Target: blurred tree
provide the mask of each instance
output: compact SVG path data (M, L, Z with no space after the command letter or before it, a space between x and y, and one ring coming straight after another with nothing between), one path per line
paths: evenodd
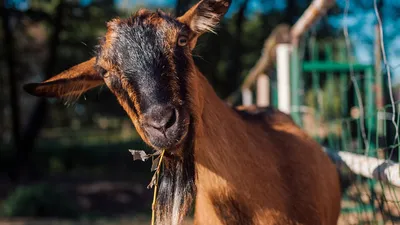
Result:
M296 0L287 0L287 5L286 5L284 21L283 22L290 25L293 25L295 21L295 19L294 17L298 15L298 11L297 2Z
M231 17L225 19L217 31L217 35L213 34L205 34L200 39L193 55L196 63L212 84L219 96L223 98L227 97L231 93L238 88L245 76L260 56L261 50L264 42L271 32L273 28L283 20L283 14L279 11L272 11L267 14L258 13L251 15L251 19L242 18L243 20L240 19L239 11L233 13ZM238 21L242 21L240 42L242 46L239 52L237 44ZM240 71L237 66L231 62L239 57ZM203 43L207 40L207 44Z
M246 19L245 14L248 6L249 0L243 0L236 15L233 18L235 26L235 32L233 35L234 40L232 43L231 54L230 52L231 57L228 62L228 66L226 72L226 77L228 77L231 79L227 79L225 83L230 88L229 92L233 92L240 84L239 82L241 81L240 77L242 70L243 40L244 35L243 26Z
M180 16L183 11L183 8L184 2L187 2L183 0L176 0L175 12L175 16L178 16L176 17Z
M20 181L20 179L29 179L31 174L27 174L34 169L31 164L31 157L34 146L35 140L38 135L47 115L47 103L45 99L40 99L29 118L26 128L23 133L22 138L18 140L18 144L15 144L16 148L16 158L15 167L13 171L11 171L10 176L13 181ZM50 43L49 48L49 56L45 72L46 79L51 77L53 73L54 67L57 60L57 50L59 43L59 36L62 29L63 12L64 6L64 2L60 1L59 5L57 6L53 25L54 29Z
M77 4L54 0L47 2L32 0L29 8L25 13L11 7L6 9L11 12L17 28L14 33L15 41L14 47L10 47L15 53L15 57L2 57L2 59L14 59L12 68L17 69L11 77L16 79L17 87L27 79L37 81L49 78L59 72L87 59L93 55L93 48L97 43L97 38L103 35L106 27L104 23L119 14L124 16L124 12L117 13L112 0L97 1L88 7L83 7ZM30 177L24 172L33 171L33 167L29 163L36 140L43 126L52 127L57 124L67 125L72 118L79 116L74 112L77 107L67 108L61 104L53 104L49 106L48 100L44 99L34 98L23 93L21 97L23 102L29 99L29 110L25 110L26 107L24 103L23 118L23 127L21 125L20 140L15 152L15 167L10 172L10 176L16 182L22 177ZM94 108L84 111L88 117L82 117L90 121L92 113L97 113L98 109L109 109L109 104L105 104L104 99L112 105L115 101L110 93L106 91L106 95L102 95L103 104L91 105L83 108ZM98 88L87 94L95 93L102 89ZM46 32L46 28L51 31L49 36ZM120 116L122 110L117 110ZM7 8L1 7L2 12ZM11 39L4 39L7 43ZM36 75L44 75L40 78ZM37 60L42 58L45 60ZM113 104L118 108L117 104Z
M5 131L6 127L5 122L5 111L6 103L4 97L6 96L5 92L6 92L5 88L6 88L4 76L0 76L0 144L4 143L5 141ZM5 74L3 71L3 66L1 65L2 63L0 62L0 74ZM0 51L0 58L2 58L3 53L4 52ZM1 155L1 151L0 153Z
M105 22L117 16L124 17L136 10L131 8L118 11L113 0L103 0L93 1L86 6L68 1L50 0L44 2L39 0L30 0L28 9L23 12L13 8L8 8L18 23L22 24L14 34L16 37L14 45L15 54L14 61L19 84L29 81L37 81L45 79L89 58L94 55L93 49L99 38L105 34ZM193 55L196 62L215 88L218 94L224 98L237 88L246 74L258 58L265 39L274 27L285 19L286 14L281 11L271 9L264 13L255 13L249 14L251 7L250 0L237 1L237 6L224 20L216 34L206 34L200 40ZM42 128L48 128L72 126L72 121L78 121L85 126L96 129L94 117L100 114L110 117L126 117L125 113L117 103L114 96L104 87L99 87L89 92L75 104L70 107L66 107L58 101L49 101L30 97L21 92L21 103L29 100L29 104L21 104L21 114L22 124L21 141L22 145L16 153L17 166L12 173L15 180L30 167L28 163L38 137ZM197 1L195 0L179 0L175 2L175 12L181 14ZM41 39L40 45L36 40ZM298 6L294 4L294 10ZM33 35L31 39L27 36ZM31 30L35 30L32 35Z
M4 36L4 42L3 42L5 49L5 54L7 63L9 87L9 93L10 99L9 101L11 106L12 116L12 132L13 136L14 146L17 152L19 152L21 148L20 131L20 119L19 100L17 88L17 78L15 70L16 67L14 61L14 39L11 27L10 11L5 7L1 7L2 20L3 24L2 24Z

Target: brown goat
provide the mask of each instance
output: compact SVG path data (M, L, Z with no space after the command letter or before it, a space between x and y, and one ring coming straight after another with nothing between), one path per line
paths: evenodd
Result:
M295 125L289 116L274 109L244 108L232 109L218 97L209 83L195 65L191 53L196 44L197 39L203 32L212 31L229 8L231 0L202 0L182 16L176 19L160 11L154 12L141 10L127 19L115 19L108 23L108 31L98 47L97 56L66 71L42 83L25 85L25 90L34 95L46 97L75 98L87 90L105 83L114 94L131 119L141 137L149 145L158 150L166 149L165 166L160 183L157 200L157 224L168 225L180 224L195 199L195 224L207 224L211 225L280 224L335 225L340 211L340 191L338 174L334 165L323 151L320 146Z

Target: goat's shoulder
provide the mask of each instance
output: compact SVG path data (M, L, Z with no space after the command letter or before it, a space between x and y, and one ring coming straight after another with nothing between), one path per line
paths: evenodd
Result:
M269 124L273 123L284 124L290 124L295 125L295 124L291 116L282 112L275 108L269 106L265 107L259 107L255 105L251 105L249 106L239 106L233 109L239 114L239 115L242 119L253 122L265 122Z

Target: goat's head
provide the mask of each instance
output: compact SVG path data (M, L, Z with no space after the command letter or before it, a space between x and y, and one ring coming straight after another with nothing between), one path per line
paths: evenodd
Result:
M36 96L68 98L76 98L84 92L99 85L105 83L118 100L130 117L139 133L145 142L157 149L177 149L184 141L187 135L192 118L194 104L197 93L192 89L195 77L194 64L191 53L196 44L197 39L203 32L212 31L226 12L230 4L231 0L202 0L180 17L174 18L160 11L152 12L145 10L141 10L127 19L115 19L107 23L107 33L101 40L97 50L97 56L72 68L42 83L28 84L24 87L26 91Z

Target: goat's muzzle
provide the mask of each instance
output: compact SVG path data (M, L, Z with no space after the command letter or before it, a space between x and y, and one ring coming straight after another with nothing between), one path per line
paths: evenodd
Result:
M173 149L179 145L182 141L186 135L188 128L188 119L183 110L173 106L169 105L154 105L149 108L146 111L142 116L142 126L146 136L150 142L149 144L156 148L165 149Z

